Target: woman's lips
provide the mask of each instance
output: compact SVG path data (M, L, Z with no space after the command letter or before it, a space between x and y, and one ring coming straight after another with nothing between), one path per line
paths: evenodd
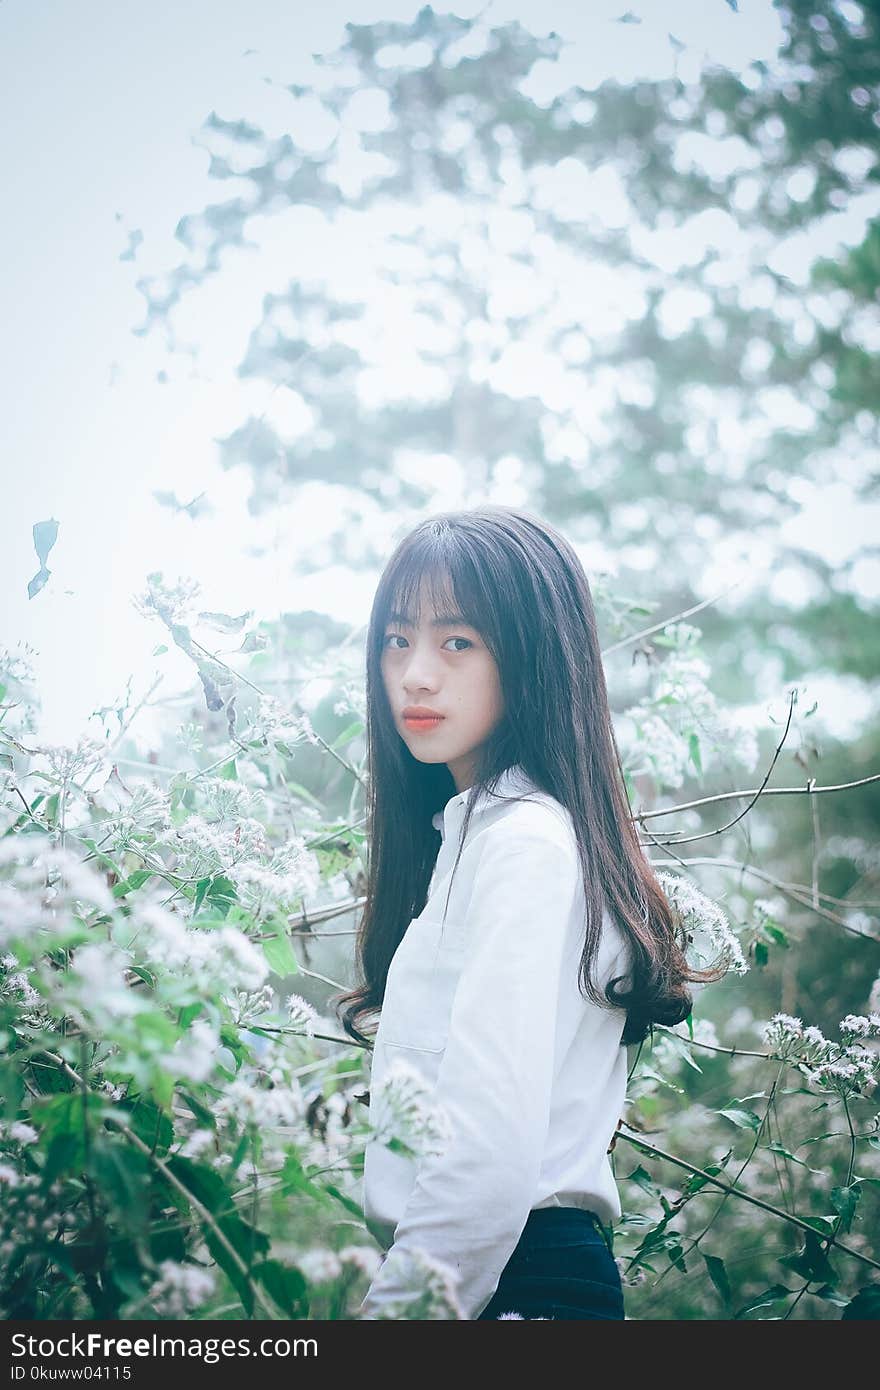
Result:
M444 716L434 716L430 717L422 716L404 716L404 722L407 728L416 731L428 731L438 727L443 720Z

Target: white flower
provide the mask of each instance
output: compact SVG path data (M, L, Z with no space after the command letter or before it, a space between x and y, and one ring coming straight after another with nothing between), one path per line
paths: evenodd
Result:
M62 993L66 1006L81 1025L88 1028L93 1020L98 1025L125 1017L131 1017L149 1007L147 1001L139 997L126 982L124 972L131 965L130 957L113 942L87 942L76 948Z
M161 571L154 571L147 575L147 589L132 597L132 605L146 618L159 618L168 626L193 623L196 619L197 607L196 600L201 592L201 585L194 578L178 576L176 585L166 584Z
M461 1319L465 1316L457 1296L458 1274L450 1264L421 1250L408 1251L393 1244L388 1252L377 1277L377 1288L381 1291L384 1279L400 1289L399 1295L383 1303L377 1318L407 1319L411 1317L433 1319Z
M178 856L178 872L190 877L209 877L221 872L228 874L236 866L269 853L269 847L264 826L254 817L241 817L233 824L219 821L211 822L193 812L181 825L175 827L161 838Z
M421 1073L409 1061L399 1058L391 1062L382 1081L371 1088L369 1121L377 1139L387 1144L391 1139L400 1139L417 1154L439 1153L444 1150L452 1135L451 1121L446 1110L432 1099L430 1089Z
M196 1158L215 1142L215 1136L214 1131L204 1128L196 1128L181 1147L179 1151L181 1156Z
M159 1315L170 1318L184 1318L192 1310L202 1305L213 1292L215 1287L215 1276L210 1271L166 1259L159 1265L159 1276L149 1288L148 1297Z
M762 1034L763 1041L781 1058L798 1055L798 1049L803 1032L803 1024L801 1019L782 1013L776 1013L764 1027Z
M740 942L731 928L728 919L718 905L701 892L694 882L681 873L675 873L660 869L656 875L671 904L680 916L683 926L697 944L700 935L707 935L714 946L727 959L729 967L736 973L745 973L749 968L743 954ZM695 943L693 954L701 956L707 954Z
M873 1013L869 1016L859 1016L850 1014L840 1021L839 1027L841 1032L850 1036L873 1037L880 1036L880 1014Z
M185 1078L197 1082L204 1081L212 1072L216 1063L220 1040L218 1030L205 1019L196 1019L191 1024L187 1034L177 1042L171 1052L162 1055L159 1060L175 1078Z
M276 698L269 696L260 696L256 712L251 714L248 736L252 741L265 740L268 744L280 743L290 748L305 740L317 743L317 737L308 715L302 712L294 713L285 708Z
M803 1072L811 1083L845 1097L851 1094L859 1094L874 1086L880 1076L880 1054L857 1044L841 1045L827 1039L816 1026L805 1027L800 1019L784 1014L776 1014L764 1028L764 1040L771 1045L774 1055L791 1062ZM859 1033L859 1027L843 1026L850 1024L861 1025L860 1016L848 1015L840 1024L845 1037L851 1037Z
M242 1024L251 1018L272 1011L275 1006L275 992L271 986L266 984L260 990L250 991L239 990L230 995L224 995L223 998L229 1009L236 1024Z
M83 904L111 914L117 906L104 877L67 847L53 844L49 836L36 832L32 834L10 834L0 840L0 871L11 866L12 880L4 885L5 895L4 908L8 908L21 925L32 922L36 925L52 926L58 922L61 909L76 909ZM51 913L41 909L44 899L52 904ZM47 898L47 887L55 889ZM15 935L6 929L7 938Z
M127 849L135 836L142 834L144 828L156 828L161 833L168 833L172 828L170 813L170 797L158 787L146 782L135 785L130 801L105 818L103 825L104 832L115 849Z
M342 1265L338 1256L332 1250L321 1248L314 1248L300 1252L296 1257L296 1263L311 1283L320 1284L332 1282L339 1277L342 1271Z
M180 917L155 903L135 905L134 914L150 928L149 937L144 947L144 954L151 965L163 967L170 973L188 977L195 991L209 991L215 988L228 992L236 990L255 990L262 986L270 972L265 957L243 932L228 924L216 929L188 928Z
M353 713L362 720L366 721L366 696L364 684L349 681L344 683L341 696L334 704L334 713L338 715Z
M341 1249L338 1253L340 1263L351 1265L371 1279L377 1271L381 1263L381 1255L375 1247L356 1245L349 1245Z
M297 994L292 994L287 1001L288 1016L290 1024L297 1029L303 1029L308 1036L314 1035L315 1025L320 1022L320 1016L315 1008L307 1001Z
M106 744L87 734L82 734L75 745L46 745L39 747L37 751L46 758L52 779L67 785L74 782L83 790L98 790L111 774L113 763ZM88 787L89 782L95 782L96 786Z
M228 867L228 875L235 884L243 906L279 909L293 908L315 895L320 883L320 866L316 855L306 847L305 841L300 837L292 837L283 845L278 847L267 865L252 860L240 862Z
M27 1146L37 1141L38 1137L37 1131L30 1125L21 1121L6 1122L0 1120L0 1139L5 1137L10 1140Z
M215 1104L214 1112L218 1117L233 1118L240 1124L253 1124L262 1129L294 1124L302 1117L302 1095L298 1087L281 1085L263 1086L240 1075L227 1085L222 1095Z

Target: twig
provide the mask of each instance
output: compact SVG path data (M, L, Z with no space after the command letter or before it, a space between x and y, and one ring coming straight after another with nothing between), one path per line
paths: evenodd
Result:
M761 1199L743 1191L676 1156L669 1154L635 1135L626 1133L624 1129L618 1128L617 1138L634 1144L653 1156L683 1169L693 1175L701 1177L707 1182L785 1221L813 1234L823 1241L827 1240L841 1251L880 1271L880 1263L839 1241L834 1236L826 1237L813 1225Z
M753 797L756 789L747 789L716 794L668 807L635 813L631 818L640 823L648 819L669 815L712 803L744 797ZM848 783L822 786L817 786L811 777L805 787L764 788L760 791L763 796L776 795L813 795L826 792L835 792L867 784L880 780L880 772Z
M689 836L679 836L675 839L661 840L651 836L652 842L658 845L678 845L690 843L722 834L745 817L762 794L784 745L790 726L797 692L792 690L790 697L790 704L785 727L773 755L761 786L757 789L746 807L730 821L712 830Z
M731 591L744 581L740 578L727 588L714 596L657 623L650 627L622 639L608 647L602 649L601 653L603 658L627 645L635 643L659 630L693 614L714 603Z

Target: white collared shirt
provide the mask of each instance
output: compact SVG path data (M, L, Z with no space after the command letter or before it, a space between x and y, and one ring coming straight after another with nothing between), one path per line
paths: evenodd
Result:
M432 820L443 836L424 911L411 922L391 961L372 1060L369 1110L374 1121L379 1091L398 1058L417 1070L449 1120L450 1137L441 1153L409 1157L372 1138L366 1147L363 1190L365 1224L387 1253L358 1312L365 1317L387 1316L392 1303L414 1291L406 1257L417 1250L446 1263L457 1277L456 1294L466 1319L476 1319L490 1300L532 1208L554 1205L589 1207L607 1224L618 1219L622 1211L607 1149L625 1107L628 1055L621 1042L626 1012L595 1005L578 992L578 970L585 932L585 904L571 814L560 802L539 790L518 765L504 772L493 795L483 792L478 798L452 886L445 923L441 922L468 792L456 793ZM629 963L627 941L606 909L594 977L600 989ZM494 800L527 793L529 801Z

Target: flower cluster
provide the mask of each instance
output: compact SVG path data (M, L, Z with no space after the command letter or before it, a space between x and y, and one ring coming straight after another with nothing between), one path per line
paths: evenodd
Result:
M70 849L53 843L50 836L36 832L26 835L8 834L0 842L0 909L0 948L19 938L31 938L40 931L54 932L66 928L72 915L92 908L112 915L116 905L105 878Z
M341 695L334 704L333 708L336 715L341 715L352 713L365 722L366 718L366 696L364 684L348 681L343 686Z
M825 1037L818 1027L804 1025L801 1019L782 1013L776 1013L763 1029L763 1041L771 1047L774 1055L795 1065L811 1083L823 1089L833 1091L843 1097L870 1092L880 1078L880 1052L847 1041L855 1036L880 1037L880 1016L872 1014L869 1018L849 1014L839 1025L844 1041L839 1044Z
M173 1319L184 1318L195 1309L203 1305L214 1292L215 1276L211 1271L165 1259L159 1266L159 1275L149 1288L147 1295L158 1316Z
M289 1022L292 1027L299 1030L310 1036L314 1034L315 1027L320 1021L320 1016L316 1009L306 1000L297 994L292 994L287 1001L287 1009Z
M686 954L705 959L710 957L699 938L708 938L716 952L726 958L729 968L740 974L747 972L748 968L740 943L722 909L699 890L692 880L682 874L659 870L656 875L671 905L677 912L688 935L692 949Z
M403 1059L395 1059L389 1066L383 1080L371 1090L370 1122L376 1138L386 1144L395 1139L400 1140L416 1154L441 1153L451 1138L451 1125L446 1111L430 1099L430 1091L421 1072Z
M697 651L701 633L693 625L683 622L666 625L660 640L672 649L657 671L652 692L626 712L637 740L629 746L623 730L620 741L631 758L637 751L642 760L639 766L630 768L634 774L651 771L662 786L674 789L681 786L691 766L691 736L695 733L699 742L702 766L707 766L714 752L721 752L750 771L755 767L758 757L758 744L754 728L737 723L733 715L722 709L707 684L711 671L709 664Z
M245 934L227 923L218 929L206 930L187 926L183 919L157 903L145 903L138 906L137 921L150 927L145 952L151 965L163 968L169 975L185 977L195 992L250 990L260 989L269 974L269 966L264 956Z
M147 574L147 589L132 598L132 604L141 615L149 619L158 618L170 627L177 624L192 624L198 614L196 600L201 592L201 585L192 578L179 576L175 585L166 583L160 570Z
M111 848L124 852L135 846L142 847L145 829L157 834L167 835L173 829L170 814L170 797L159 788L148 782L140 782L134 788L129 802L113 811L104 819L104 833Z
M291 713L277 698L261 694L256 709L250 715L249 724L244 737L251 742L262 742L269 745L280 744L289 749L304 741L317 744L318 737L307 714L303 712Z
M227 871L229 878L235 883L241 905L251 908L258 916L269 911L293 910L316 894L320 885L320 866L316 855L308 849L303 837L291 836L284 844L276 848L268 862L264 864L251 860L232 864Z
M457 1319L464 1319L465 1315L457 1297L458 1275L451 1265L420 1250L408 1251L392 1245L379 1272L379 1279L390 1278L400 1289L399 1295L389 1300L375 1316L379 1319Z
M247 1074L238 1076L227 1084L223 1093L213 1109L216 1116L225 1120L234 1120L241 1126L253 1125L259 1130L271 1129L281 1125L294 1125L302 1118L303 1110L302 1093L298 1085L272 1083L266 1087L256 1075Z

